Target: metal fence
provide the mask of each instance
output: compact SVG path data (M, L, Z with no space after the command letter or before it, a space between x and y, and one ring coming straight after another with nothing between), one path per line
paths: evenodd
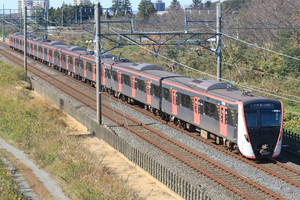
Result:
M196 187L192 185L182 177L174 173L167 168L162 165L149 156L141 152L129 144L124 140L118 136L113 133L106 131L100 132L100 137L109 144L120 152L125 156L132 162L136 164L144 170L146 171L169 188L179 195L185 199L190 200L206 200L210 199L204 191L201 191L200 187Z
M102 131L99 136L110 145L116 149L120 152L132 162L136 164L155 178L164 184L169 188L179 195L185 199L192 200L206 200L210 199L207 194L203 191L201 191L201 187L196 187L191 184L182 177L174 173L167 168L162 165L149 156L141 152L129 144L123 139L117 135L111 132L107 131ZM283 129L283 144L288 145L287 148L291 151L295 152L300 151L300 135L296 133L289 130Z
M300 154L300 134L289 130L284 129L283 132L283 144L285 148L286 149L295 153Z

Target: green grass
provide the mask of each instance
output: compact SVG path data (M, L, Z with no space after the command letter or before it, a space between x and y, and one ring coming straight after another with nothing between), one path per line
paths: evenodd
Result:
M2 159L0 157L0 199L16 199L21 200L26 199L24 195L19 191L18 186L14 179L13 178L12 174L8 171L7 166L4 164Z
M300 116L300 108L298 107L293 106L289 105L286 105L284 106L285 110L295 112L299 114Z
M16 86L21 84L27 78L23 69L10 66L0 62L0 137L11 143L21 149L26 151L43 168L52 174L60 184L67 195L73 199L139 199L136 192L131 189L126 182L114 174L104 169L101 164L103 157L96 156L92 154L82 146L82 139L68 136L68 128L63 120L67 115L61 110L52 106L48 101L35 99L30 95L30 91Z
M290 130L299 134L300 134L300 115L298 114L292 113L294 112L285 111L284 116L284 128Z

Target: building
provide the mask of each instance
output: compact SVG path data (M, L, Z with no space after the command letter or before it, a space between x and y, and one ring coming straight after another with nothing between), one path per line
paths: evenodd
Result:
M90 4L90 0L73 0L73 4L74 6L85 5Z
M165 11L165 4L166 3L162 2L162 0L157 0L157 2L156 3L152 3L154 4L154 9L155 7L156 11Z
M49 8L49 0L33 0L33 7L36 8L45 8L45 7Z
M22 9L22 14L24 14L24 6L27 6L28 12L27 11L28 16L32 15L33 11L33 9L43 8L47 7L48 9L50 5L49 4L49 0L18 0L18 10L21 11Z
M25 4L29 9L30 6L30 9L37 8L45 8L45 7L49 8L50 4L49 0L18 0L18 9L24 8Z

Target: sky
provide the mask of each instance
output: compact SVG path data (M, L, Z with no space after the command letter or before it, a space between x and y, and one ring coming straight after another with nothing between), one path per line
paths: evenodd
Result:
M3 9L3 4L5 9L17 9L17 4L18 0L0 0L0 9ZM66 4L73 4L73 0L49 0L50 2L50 7L52 7L56 8L61 6L63 2ZM100 0L100 4L101 4L103 8L108 8L111 6L112 2L112 0ZM140 0L130 0L133 10L133 11L137 11L138 9L138 4L142 1ZM182 7L187 7L192 4L192 0L179 0L180 3ZM165 4L166 8L171 4L169 3L173 0L161 0L166 3ZM92 3L99 2L96 0L91 0ZM157 1L158 0L151 0L153 3ZM212 0L214 2L218 0ZM205 2L205 0L202 1Z

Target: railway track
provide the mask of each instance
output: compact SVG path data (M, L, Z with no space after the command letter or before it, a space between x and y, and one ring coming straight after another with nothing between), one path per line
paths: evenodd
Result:
M113 116L106 114L104 115L139 136L153 145L184 163L188 165L193 169L203 174L207 177L222 185L229 190L237 194L243 198L252 198L259 199L257 198L280 199L282 197L266 189L251 181L244 178L220 165L200 154L192 150L161 134L150 127L141 123L121 112L117 110ZM48 74L47 76L38 73L39 69L34 69L32 73L33 73L50 83L50 79L45 80L45 77L52 78L55 80L53 85L57 87L74 98L95 110L95 98L82 92L75 87L70 85L65 82L60 80L54 76ZM111 110L115 110L107 105L103 104L105 110L103 113L112 113ZM24 62L19 58L14 57L13 61L22 66ZM9 59L12 59L11 55L1 50L0 53ZM35 67L29 64L29 69L30 71ZM217 174L221 178L216 178ZM166 148L166 144L168 144L168 148ZM196 166L202 166L200 168ZM155 135L155 138L152 136Z

